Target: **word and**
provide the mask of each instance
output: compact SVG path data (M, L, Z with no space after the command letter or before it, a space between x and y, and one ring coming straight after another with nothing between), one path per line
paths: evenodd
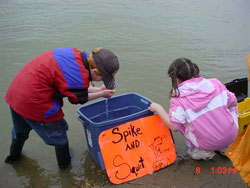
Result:
M123 157L119 155L118 155L114 157L113 164L114 166L119 168L120 172L119 174L119 171L114 172L116 173L115 174L116 179L122 180L127 178L128 177L132 174L136 174L134 175L137 176L140 170L146 167L144 165L144 160L141 156L139 160L138 159L138 164L135 164L137 165L131 167L128 163L124 162L123 161ZM121 168L122 170L122 171L120 170Z

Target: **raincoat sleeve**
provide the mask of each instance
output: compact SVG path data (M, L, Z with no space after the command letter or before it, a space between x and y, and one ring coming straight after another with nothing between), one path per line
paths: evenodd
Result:
M228 97L228 104L227 102L228 105L226 106L230 107L234 104L237 99L236 98L235 94L226 89Z
M227 96L228 98L227 102L227 106L228 108L231 107L232 107L232 106L235 102L237 100L235 94L234 93L229 91L224 84L223 84L218 80L216 81L219 83L217 83L221 89L221 91L226 91Z
M72 93L73 94L75 95L71 97L70 95L68 98L69 102L73 104L83 104L87 102L88 102L88 89L69 89L68 91Z
M169 114L170 120L172 123L172 128L173 126L176 130L180 131L183 127L186 121L185 112L181 106L174 97L170 101L170 105Z
M68 87L66 84L62 83L58 82L60 83L57 83L56 87L60 94L59 96L62 97L67 97L70 103L75 104L83 104L87 102L88 100L88 88L78 88L80 89L68 88Z

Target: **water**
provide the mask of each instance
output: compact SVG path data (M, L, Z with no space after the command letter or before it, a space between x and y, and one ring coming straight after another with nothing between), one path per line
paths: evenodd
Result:
M53 48L73 46L82 50L90 51L98 46L107 48L115 52L120 60L120 69L116 77L116 95L131 92L136 92L152 100L162 104L165 108L169 107L168 94L171 84L166 72L169 65L177 57L187 57L199 65L202 75L206 77L216 77L224 83L228 82L236 78L247 77L248 73L246 58L250 51L250 0L212 0L208 1L188 0L183 1L167 0L160 0L156 1L148 0L120 1L102 0L91 1L87 0L81 1L63 0L45 1L27 0L1 0L0 5L0 94L1 123L0 132L0 161L3 161L9 151L11 126L12 125L8 106L4 101L4 96L11 81L20 68L31 59L43 52ZM0 187L67 187L80 185L84 179L95 180L101 176L87 175L95 163L86 155L87 147L82 125L77 118L77 108L81 105L71 105L65 100L64 110L66 119L69 124L68 134L70 145L74 155L72 159L72 168L62 173L58 171L53 148L44 144L42 140L33 132L24 147L24 165L10 166L0 162ZM182 154L185 150L183 140L177 137L175 141L177 151Z
M106 110L107 120L109 120L109 116L108 105L108 100L107 98L105 102Z

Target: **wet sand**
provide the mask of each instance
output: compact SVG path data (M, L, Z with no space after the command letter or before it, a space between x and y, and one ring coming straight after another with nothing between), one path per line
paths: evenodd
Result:
M246 188L247 186L240 176L237 172L230 172L233 167L230 161L226 158L217 154L212 161L195 161L191 159L179 157L174 164L170 166L160 170L151 175L148 175L130 182L126 183L116 186L107 184L107 185L103 187L114 187L121 188L140 187L169 188L182 188L186 187L188 188L192 187L196 188L225 187ZM221 172L221 168L227 169ZM217 173L213 171L217 169Z
M106 171L101 170L100 166L97 165L87 150L82 151L79 159L79 149L73 147L72 163L70 167L63 170L59 170L55 160L46 160L46 157L42 160L37 160L36 153L33 152L26 147L23 157L17 162L12 165L1 164L0 177L0 187L13 188L19 187L32 188L34 187L39 188L152 188L209 188L213 187L218 188L248 188L247 184L242 180L239 174L235 171L231 162L228 158L217 153L213 159L209 161L195 161L186 156L186 150L182 136L178 133L174 133L175 145L177 156L176 162L167 167L153 173L125 183L117 185L112 184L109 180ZM48 147L47 156L53 152L53 148ZM1 160L3 161L3 155L1 155Z

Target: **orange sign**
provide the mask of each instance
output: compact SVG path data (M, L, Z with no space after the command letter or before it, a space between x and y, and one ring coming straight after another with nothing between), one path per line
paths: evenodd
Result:
M176 159L176 154L172 137L168 127L163 122L158 115L153 115L123 124L113 128L107 130L102 132L99 136L99 143L107 173L111 182L115 184L120 184L143 176L165 167L173 163Z

